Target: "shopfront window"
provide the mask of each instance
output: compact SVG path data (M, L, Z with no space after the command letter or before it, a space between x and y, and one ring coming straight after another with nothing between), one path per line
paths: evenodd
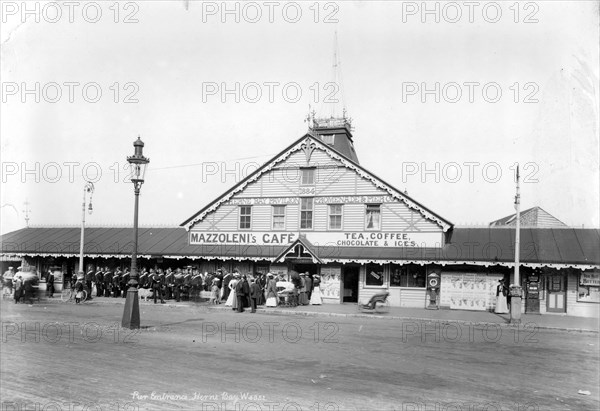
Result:
M395 287L405 287L424 288L426 281L426 266L414 265L412 264L399 266L401 265L392 264L390 268L391 269L390 282L390 286Z
M383 266L378 264L367 264L366 269L366 286L383 286L384 282L384 275Z
M579 279L577 295L577 302L587 302L600 303L600 271L582 271L579 276Z

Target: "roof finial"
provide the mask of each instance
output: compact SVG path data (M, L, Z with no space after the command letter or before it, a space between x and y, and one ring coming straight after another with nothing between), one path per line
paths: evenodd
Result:
M22 211L25 213L25 217L26 227L29 227L29 223L30 217L29 219L29 214L31 211L28 206L30 204L27 199L26 200L24 203L25 209Z

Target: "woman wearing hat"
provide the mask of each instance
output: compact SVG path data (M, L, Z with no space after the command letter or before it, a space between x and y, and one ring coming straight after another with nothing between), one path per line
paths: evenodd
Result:
M505 282L503 279L499 281L497 288L496 295L497 299L496 302L495 313L502 314L506 314L509 312L507 302L508 289L505 284Z
M265 291L266 297L266 307L277 307L277 291L276 282L272 273L267 274L268 279Z
M225 306L232 307L233 311L237 309L237 298L235 290L236 285L240 281L241 277L242 276L238 273L234 273L233 278L229 283L228 287L229 291L230 291L226 301Z
M314 274L313 279L313 289L312 294L310 300L310 304L313 305L320 305L322 304L322 300L320 286L320 276Z

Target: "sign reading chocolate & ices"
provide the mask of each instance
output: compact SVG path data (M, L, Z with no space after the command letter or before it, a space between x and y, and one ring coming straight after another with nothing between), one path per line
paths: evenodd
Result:
M324 246L353 247L382 247L413 248L417 247L436 248L442 247L442 232L311 232L306 234L307 239L315 245Z
M316 246L362 247L414 248L418 247L437 248L442 247L442 232L305 232L306 239ZM189 245L288 245L299 239L299 232L249 232L245 231L235 232L217 232L195 231L191 230L189 236Z

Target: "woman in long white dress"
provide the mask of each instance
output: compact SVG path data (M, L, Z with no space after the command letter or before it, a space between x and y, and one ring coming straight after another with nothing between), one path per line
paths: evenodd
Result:
M321 305L322 303L322 299L320 287L320 277L316 274L313 279L313 289L310 301L311 306L312 305Z
M233 309L237 309L237 298L235 290L236 286L239 281L239 278L236 274L235 278L230 281L228 286L229 286L230 291L229 295L225 304L225 306L229 306Z
M496 302L495 313L501 314L505 314L509 313L507 302L508 289L505 284L504 280L500 280L497 289L496 294L497 300Z

